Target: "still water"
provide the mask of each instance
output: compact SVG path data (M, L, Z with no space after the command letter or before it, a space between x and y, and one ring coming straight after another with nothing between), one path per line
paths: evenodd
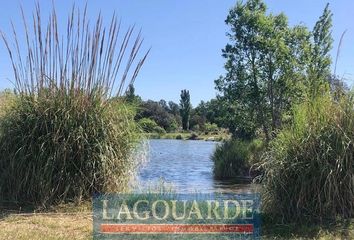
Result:
M177 140L155 139L149 141L149 149L148 160L140 170L138 177L139 181L143 187L157 185L161 182L165 182L169 184L178 192L198 192L202 193L231 191L241 193L257 192L257 186L246 184L239 184L234 181L222 181L213 179L213 164L211 157L215 147L220 143L207 141L183 140Z

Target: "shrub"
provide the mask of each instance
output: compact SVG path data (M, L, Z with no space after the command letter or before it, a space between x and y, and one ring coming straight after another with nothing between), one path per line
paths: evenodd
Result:
M167 131L163 128L159 126L157 126L153 128L153 132L161 134L165 134L166 132Z
M143 118L138 121L139 126L143 129L141 130L143 130L148 133L157 133L162 134L166 133L165 129L159 126L158 125L154 120L147 118Z
M154 120L157 124L159 126L163 128L168 131L173 129L169 128L173 128L175 120L173 115L168 113L168 112L159 102L151 101L153 100L149 100L142 103L138 110L137 117L135 118L139 119L144 118L148 118Z
M193 131L199 131L200 129L200 127L197 123L196 125L192 125L194 126L190 129Z
M174 118L171 122L171 123L167 130L169 131L167 132L174 132L178 130L178 124L176 120Z
M0 154L1 158L0 165L0 191L5 200L22 202L21 201L41 204L50 203L61 200L74 200L78 198L90 198L93 192L120 191L124 190L129 180L129 174L138 164L129 157L137 142L138 138L137 129L134 123L134 112L124 105L113 101L102 109L100 100L90 100L87 106L82 106L77 98L73 101L58 96L55 100L52 95L49 99L41 97L35 100L31 98L21 97L16 105L1 120Z
M205 129L206 133L210 133L211 131L211 133L219 131L218 130L218 126L214 123L210 124L212 123L205 123Z
M158 126L157 124L154 120L147 118L143 118L138 121L139 126L146 132L148 133L152 133L155 132L155 128L159 127Z
M178 140L182 140L183 138L181 134L177 134L179 135L176 135L176 139Z
M139 132L134 120L134 110L119 99L124 90L130 67L134 67L135 59L141 44L140 35L135 39L130 52L127 47L133 33L133 29L128 30L124 39L118 47L118 21L113 17L108 31L102 30L102 19L99 17L92 32L85 14L75 17L76 10L74 9L68 20L65 42L58 31L58 22L54 9L47 26L42 26L39 5L34 18L34 26L32 35L25 26L27 55L23 56L18 48L12 49L8 39L2 35L10 55L15 74L15 81L17 94L15 103L0 120L0 200L14 202L44 205L73 200L88 199L96 192L124 191L138 163L132 156L139 139ZM117 82L118 70L123 58L128 61L122 79ZM132 83L145 59L146 54L136 65L129 83ZM16 33L13 42L19 45ZM129 51L130 55L126 56L125 51ZM84 38L88 41L78 41ZM111 99L115 95L117 100Z
M219 179L237 177L249 175L249 171L251 166L255 160L259 157L261 152L263 148L263 143L259 140L248 141L244 141L236 139L230 139L217 146L212 158L214 165L213 171L215 178Z
M188 138L188 140L198 140L198 135L195 133L191 133L191 134Z
M353 141L354 133L354 117L353 102L347 99L335 103L330 97L326 96L296 106L294 110L294 116L292 125L279 133L276 139L271 143L270 148L265 156L261 165L264 172L263 183L264 187L263 198L263 204L264 212L275 218L279 217L287 222L294 221L300 222L315 221L321 221L341 217L345 218L353 216L354 206L354 155Z

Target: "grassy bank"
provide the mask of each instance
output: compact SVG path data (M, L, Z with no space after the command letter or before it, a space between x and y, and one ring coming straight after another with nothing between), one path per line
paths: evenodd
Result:
M44 210L18 209L11 209L11 210L0 208L0 239L13 239L14 235L18 240L38 240L45 238L50 240L79 239L92 239L93 224L92 213L92 204L89 200L80 204L61 204ZM337 221L336 223L324 225L275 224L271 222L270 218L263 217L261 225L261 233L262 239L289 239L293 240L297 239L310 240L319 239L323 240L336 239L354 239L354 219L346 221ZM173 186L166 185L166 183L162 182L160 184L151 186L149 193L174 193ZM189 235L179 235L177 239L191 239Z
M13 236L20 240L35 240L43 239L43 236L50 240L73 239L92 239L92 218L90 204L75 206L66 205L57 207L48 211L38 213L28 212L1 211L0 218L0 239L13 239ZM311 226L287 225L277 225L262 223L262 239L350 239L354 239L354 219L344 222L340 222L330 225L315 225Z
M203 133L185 132L179 133L181 132L175 132L171 133L146 133L146 137L150 139L169 139L190 140L195 140L216 141L221 141L226 140L230 138L230 135L224 132L218 133L209 133L207 134Z
M79 206L67 204L54 207L49 210L37 212L32 210L25 211L13 210L0 210L0 226L2 230L0 232L0 239L13 239L15 238L21 240L35 240L43 239L43 235L47 240L76 239L92 239L92 222L91 203L88 202Z
M327 225L307 225L289 224L285 225L275 224L273 225L265 223L262 227L262 239L268 240L273 239L309 239L329 240L340 239L354 239L354 218L345 222L339 222Z

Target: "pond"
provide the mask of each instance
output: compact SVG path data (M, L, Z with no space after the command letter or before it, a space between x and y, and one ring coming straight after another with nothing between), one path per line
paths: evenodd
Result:
M165 182L172 185L177 192L198 192L202 193L232 191L246 193L257 191L257 186L249 184L241 184L234 181L222 181L213 179L213 163L210 157L218 143L209 141L181 140L154 139L149 141L149 149L148 160L140 170L138 176L139 181L143 187L157 185L161 182Z

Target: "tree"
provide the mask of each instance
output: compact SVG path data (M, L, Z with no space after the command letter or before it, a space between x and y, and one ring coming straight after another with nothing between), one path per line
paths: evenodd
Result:
M336 101L338 101L345 95L349 93L350 89L346 83L345 83L344 79L334 75L331 75L329 76L327 81L329 86L329 89L333 97Z
M169 108L166 101L163 99L162 99L158 102L159 104L159 105L165 109L167 111L169 111Z
M172 115L173 115L175 119L176 129L177 130L182 124L182 122L180 114L180 108L178 104L172 101L169 101L168 104L168 112Z
M220 126L227 128L229 128L230 127L223 123L223 118L227 113L225 107L223 106L224 102L220 100L220 95L219 97L215 99L211 99L210 101L206 102L204 106L200 108L204 108L205 106L206 117L206 121L210 123L214 123Z
M332 19L332 14L329 8L329 4L327 4L324 10L322 15L316 23L312 32L313 41L309 58L310 58L308 77L309 87L310 93L309 91L310 96L316 96L330 76L330 68L331 62L330 51L332 48L333 39L331 35Z
M190 114L192 106L191 107L190 99L190 95L188 90L181 90L181 93L180 98L181 96L180 103L180 113L182 120L182 126L183 130L188 130L189 128Z
M202 131L205 129L205 125L207 120L206 118L207 112L207 106L205 102L203 101L201 101L197 107L192 110L191 115L190 127L193 128L193 126L198 126L200 131L201 129Z
M133 84L129 84L124 96L125 100L130 103L139 105L137 104L141 103L141 99L140 96L136 95L135 94L135 88Z
M170 114L157 102L150 100L147 101L142 103L136 117L136 120L139 120L143 118L149 118L153 120L161 127L168 131L170 130L171 126L175 129L175 123L174 116Z
M179 109L180 111L179 107L180 106L176 103L172 101L169 101L168 103L169 109L169 113L170 113L176 116L179 115Z
M224 104L228 118L229 124L233 129L233 134L242 138L250 138L255 135L257 129L261 129L267 142L272 138L273 134L280 126L283 113L290 109L291 102L298 94L298 80L303 78L297 69L301 67L301 59L304 53L301 47L307 41L308 32L302 26L289 27L285 14L274 15L266 13L267 9L265 3L260 0L249 0L244 3L240 1L229 13L225 22L231 27L228 35L230 42L223 50L223 56L226 60L225 67L227 73L215 81L217 89Z

